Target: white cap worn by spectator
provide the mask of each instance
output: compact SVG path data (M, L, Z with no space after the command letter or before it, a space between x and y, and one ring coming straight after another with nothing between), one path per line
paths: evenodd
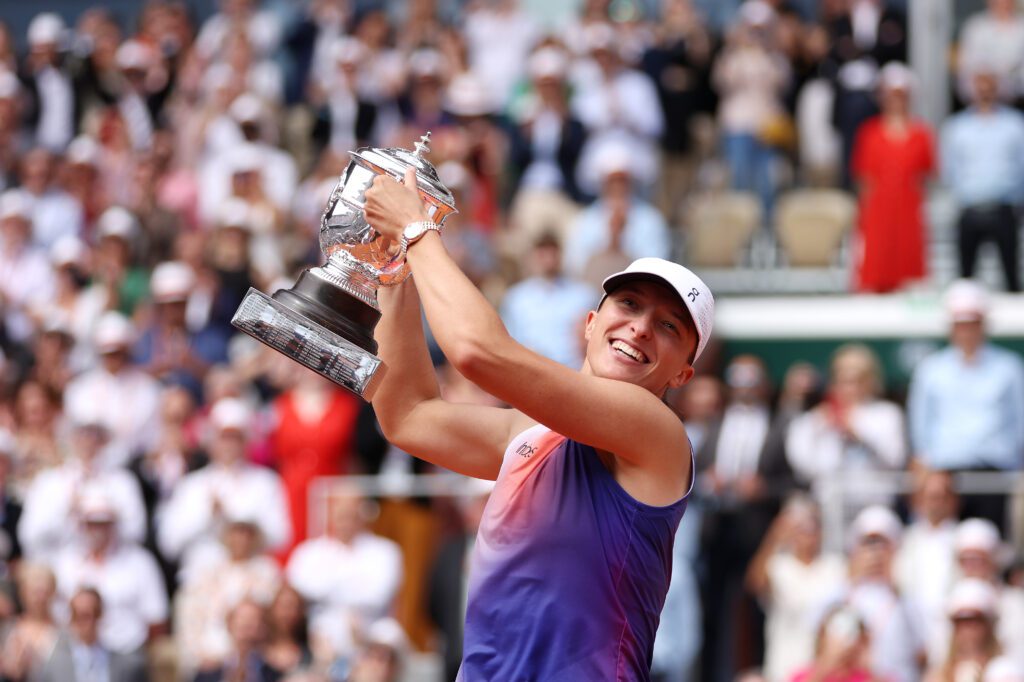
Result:
M757 27L769 25L775 20L776 14L772 6L762 0L748 0L739 7L737 15L739 21L748 26Z
M342 36L335 40L331 46L331 55L334 61L339 64L357 64L361 62L365 55L366 49L363 43L359 40L350 36Z
M126 71L133 70L146 71L152 66L154 55L151 49L145 44L137 40L127 40L119 46L115 54L115 62L119 68Z
M260 149L253 144L249 143L243 143L234 146L226 152L225 160L225 164L229 174L247 173L260 171L264 164L265 160L264 156Z
M228 397L219 400L215 403L210 412L210 422L214 429L221 431L233 430L247 433L251 425L252 414L248 406L240 399Z
M443 77L447 69L447 65L446 60L443 54L436 50L431 48L421 48L412 52L408 59L408 67L411 75L416 78L435 78L439 79Z
M246 92L241 94L233 100L229 108L229 112L232 118L239 124L257 122L261 121L264 114L264 107L263 103L259 97L249 92Z
M83 522L106 523L112 523L117 521L117 510L108 494L96 485L88 485L79 493L78 502L78 509L79 517Z
M586 50L591 53L596 52L603 51L617 54L617 38L615 29L610 25L606 23L594 23L586 28L584 34L584 45Z
M0 194L0 220L5 220L11 218L20 218L27 221L31 221L32 213L34 206L34 201L31 196L26 191L19 189L11 189Z
M87 251L85 244L75 236L65 235L59 239L51 246L49 254L51 264L57 268L73 265L83 265L86 259Z
M127 241L131 241L138 230L138 222L135 216L128 210L120 206L112 206L104 211L97 220L97 238L117 238Z
M564 78L568 68L568 58L562 50L552 47L544 47L539 49L529 57L527 66L529 75L535 80L554 79L560 80Z
M989 309L989 298L987 289L976 281L968 279L959 279L952 283L946 291L945 300L945 305L947 313L951 322L974 322L984 319Z
M27 33L27 39L30 47L34 47L46 45L55 45L60 46L64 40L66 29L64 21L58 14L51 12L46 12L36 15L30 22Z
M4 68L0 68L0 99L14 99L20 94L21 88L20 83L16 75Z
M387 617L374 621L367 629L365 633L366 644L373 644L386 647L392 651L401 662L408 653L410 646L407 635L401 626L395 619Z
M625 270L611 275L604 280L602 285L606 295L612 293L615 289L629 281L637 280L656 281L668 286L678 293L691 316L698 335L698 342L693 361L700 357L711 336L714 319L714 298L709 288L696 274L679 264L658 258L641 258L632 262Z
M995 618L998 610L998 594L991 584L983 580L975 578L966 578L958 581L953 587L947 600L947 613L950 618L954 619L967 616L981 615L990 619Z
M989 556L998 564L1002 564L1006 558L1007 548L1002 541L998 528L990 520L979 518L970 518L962 521L958 524L954 536L954 550L956 555L970 551L981 552Z
M605 143L600 146L595 154L593 161L595 169L599 178L602 182L612 175L617 174L626 174L631 176L635 175L634 156L626 145L614 140Z
M72 140L68 145L65 156L67 163L74 165L83 165L95 167L99 165L100 149L99 144L91 137L87 135L80 135Z
M893 90L903 90L908 92L913 90L916 86L916 79L912 70L907 66L900 62L888 62L880 71L878 77L878 87Z
M496 108L486 87L477 76L469 73L463 73L452 78L446 93L446 107L449 112L457 116L471 117L493 114Z
M252 207L251 203L238 197L231 197L222 203L218 211L216 226L219 228L236 228L247 232L251 232L253 228L252 221ZM332 190L334 185L332 180Z
M192 269L188 264L178 261L168 261L161 263L154 268L150 281L150 291L155 302L160 303L178 302L187 300L195 285L195 275Z
M982 682L1024 682L1024 662L1016 660L1008 656L999 656L989 661L984 670L982 678Z
M850 527L851 540L855 543L871 536L880 536L885 538L894 546L899 544L903 530L903 525L894 512L887 507L879 505L864 508L855 518Z
M97 323L93 337L93 341L98 353L103 354L123 350L131 346L135 339L135 331L131 322L122 314L115 311L108 311L101 316Z

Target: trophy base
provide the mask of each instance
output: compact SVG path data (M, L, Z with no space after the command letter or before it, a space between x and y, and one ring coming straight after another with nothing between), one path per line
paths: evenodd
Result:
M235 327L367 401L371 399L386 371L386 366L370 349L362 347L366 343L357 344L287 304L291 290L281 290L272 298L251 287L231 320ZM371 337L372 351L377 349Z

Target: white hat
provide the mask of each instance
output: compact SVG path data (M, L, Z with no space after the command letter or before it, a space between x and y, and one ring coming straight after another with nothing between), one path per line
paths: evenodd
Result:
M216 227L221 228L232 227L242 229L246 231L252 231L252 207L251 203L238 197L231 197L222 203L217 212L217 216Z
M87 135L80 135L72 140L69 144L66 150L66 158L69 163L73 164L94 166L98 165L100 153L100 146L93 138Z
M617 141L606 141L597 148L593 160L593 164L598 176L602 181L612 174L621 173L626 173L630 175L635 175L635 156L627 146Z
M408 61L410 73L414 76L419 77L430 77L441 78L446 69L446 61L444 55L435 49L429 48L422 48L416 50L410 54Z
M108 311L102 315L97 323L93 336L94 345L100 354L123 349L133 344L135 333L134 327L127 317L115 311Z
M690 313L698 334L698 343L694 357L696 361L706 347L712 332L714 317L714 298L709 288L696 274L679 264L659 258L647 258L636 259L624 270L609 276L603 281L602 286L607 295L626 282L634 280L652 280L664 283L677 292Z
M16 217L31 221L34 202L31 196L26 191L19 189L11 189L0 194L0 220Z
M120 206L112 206L103 212L97 220L97 234L98 238L114 237L129 240L135 235L138 225L135 216L128 210Z
M345 64L354 64L360 62L363 58L366 52L364 44L359 40L350 36L341 36L331 44L331 56L337 62Z
M160 303L178 302L187 300L195 285L195 275L192 269L188 264L178 261L168 261L161 263L154 268L150 280L150 291L155 302Z
M595 23L586 28L584 34L584 42L587 51L591 51L606 50L612 52L616 52L616 33L614 28L610 25L606 23Z
M88 522L113 522L117 520L117 511L109 495L102 489L95 485L87 485L80 493L78 499L78 511L81 519Z
M965 613L980 613L990 618L995 616L998 606L998 597L992 585L983 580L975 578L965 578L958 581L953 587L947 600L947 614L952 618Z
M152 64L153 54L150 48L142 42L135 40L127 40L119 46L115 54L115 61L118 67L124 70L148 70Z
M875 505L864 509L856 516L850 527L851 539L856 542L870 536L881 536L886 538L894 545L899 544L904 526L894 512L887 507L879 505Z
M16 75L5 69L0 68L0 99L8 99L16 97L20 93L21 87L20 83Z
M984 318L987 313L989 306L988 292L982 285L973 280L967 279L959 279L952 283L947 290L945 298L945 306L951 322L963 322L976 321Z
M1000 552L1002 545L1000 534L995 524L986 519L976 518L970 518L959 523L954 534L954 549L956 554L966 551L980 551L993 556Z
M763 26L771 23L775 18L775 12L769 4L760 0L748 0L739 7L738 17L742 23L751 26Z
M562 50L552 47L544 47L533 53L529 58L527 67L529 75L534 79L553 78L560 79L565 76L568 66L568 59Z
M446 107L449 112L458 116L480 116L493 113L496 108L487 88L479 78L469 73L464 73L452 78L447 90L446 101Z
M889 62L879 71L878 82L880 87L891 89L901 89L907 91L913 90L916 84L916 79L912 70L904 64L899 62Z
M84 243L76 237L72 235L65 235L60 238L51 246L49 254L51 264L56 267L60 267L68 265L81 264L85 258L86 252L86 247Z
M30 47L44 44L58 44L62 42L66 29L64 21L58 14L51 12L45 12L37 15L32 19L28 28L27 37Z
M367 643L381 645L390 649L400 658L405 656L409 649L409 639L401 626L394 618L382 618L372 623L365 632L365 639Z
M220 431L231 430L248 431L251 423L252 415L247 405L240 399L228 397L217 401L212 408L210 414L210 421L214 428Z
M234 174L258 171L264 166L264 157L259 148L250 143L243 143L234 146L226 152L225 160L229 173Z
M991 659L985 667L982 679L985 682L1024 682L1024 662L1019 661L1007 656L1000 656Z
M254 122L260 121L264 112L264 108L263 103L258 96L247 92L241 94L235 98L229 108L230 115L239 123Z

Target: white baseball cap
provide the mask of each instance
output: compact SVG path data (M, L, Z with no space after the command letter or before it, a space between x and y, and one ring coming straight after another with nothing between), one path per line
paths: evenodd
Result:
M95 485L89 485L80 492L78 511L82 520L88 522L112 523L117 520L117 511L108 493L104 490Z
M959 523L954 534L954 548L956 555L966 551L980 551L993 556L1000 552L1002 545L1001 538L998 530L994 523L986 519L978 518L969 518Z
M698 276L684 266L659 258L646 257L635 260L623 271L611 275L603 281L602 286L607 296L620 286L630 281L639 280L655 281L665 284L677 292L688 310L696 328L698 336L698 342L694 357L695 362L707 345L712 332L714 317L714 298L709 288Z
M977 321L984 318L989 308L988 292L983 286L974 280L966 279L959 279L952 283L947 290L945 298L945 304L947 312L952 322L968 322Z
M80 135L72 140L68 146L66 152L66 158L69 164L80 165L97 166L101 152L99 144L93 138L86 135Z
M210 420L215 429L219 431L232 430L247 432L251 423L252 415L248 406L238 398L227 397L219 400L213 405L210 414Z
M128 318L116 311L108 311L101 316L97 323L93 337L93 340L97 350L101 354L126 348L134 342L135 330Z
M187 300L195 285L195 275L190 265L180 261L169 261L161 263L154 268L150 281L150 288L154 301L158 303L167 303Z
M60 44L65 36L66 26L62 18L54 12L46 12L35 15L28 26L27 37L30 46L35 46L47 44Z
M894 545L898 544L902 536L903 525L894 512L887 507L879 505L875 505L864 509L857 515L851 525L851 539L856 542L870 536L881 536L886 538Z
M527 68L531 77L538 80L547 78L560 79L564 77L568 68L568 60L564 52L560 49L552 47L545 47L538 50L531 55L527 63Z
M233 100L229 108L229 113L238 123L259 122L264 114L264 107L263 103L257 95L248 92L241 94Z
M127 40L119 46L115 54L115 61L118 67L124 70L148 70L152 64L154 55L149 47L145 44L137 40Z
M137 220L131 212L120 206L112 206L104 211L97 220L97 234L98 238L115 237L130 241L134 236L138 228Z
M950 618L954 618L962 614L981 614L990 618L995 616L998 606L998 597L992 585L985 581L977 578L966 578L958 581L953 587L947 600L947 613Z
M30 194L26 191L21 189L10 189L0 194L0 220L16 217L26 220L31 220L34 205L34 201Z

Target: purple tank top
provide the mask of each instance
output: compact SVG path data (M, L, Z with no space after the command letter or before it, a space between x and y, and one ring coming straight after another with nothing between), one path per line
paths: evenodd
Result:
M620 487L591 446L581 445L538 424L517 436L506 450L497 482L484 511L471 559L463 660L458 681L475 682L649 680L654 637L671 577L673 539L686 507L686 497L666 507L653 507L636 501Z

